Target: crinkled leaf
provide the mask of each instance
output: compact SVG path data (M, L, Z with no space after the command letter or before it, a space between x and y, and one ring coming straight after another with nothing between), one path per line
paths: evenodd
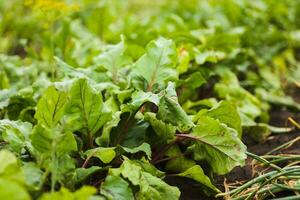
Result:
M27 122L17 121L12 121L4 119L5 120L0 120L0 134L2 131L2 134L3 140L9 143L9 147L13 150L18 153L21 153L21 151L25 146L32 150L31 145L29 142L29 136L32 130L32 126L31 124Z
M192 121L188 115L187 115L178 102L177 93L176 95L175 87L174 83L169 82L167 87L162 97L161 98L158 106L159 108L157 115L157 118L167 123L169 123L175 126L181 131L186 131L192 128L194 125Z
M190 135L186 135L192 137L194 141L194 145L190 147L194 154L194 158L197 160L204 160L208 162L214 172L218 174L223 174L227 173L232 170L236 166L243 166L245 162L246 156L246 147L240 140L237 136L237 133L234 129L230 128L216 120L212 118L203 116L199 120L197 125L192 131Z
M166 123L156 118L156 114L148 112L144 114L144 119L149 122L153 130L155 131L156 135L152 134L149 136L152 140L154 145L156 146L160 146L164 145L168 143L175 138L176 127L171 124Z
M147 200L152 199L154 200L159 199L179 199L180 193L180 192L177 187L170 186L164 182L159 178L158 178L147 172L143 171L143 169L132 161L124 157L124 161L120 168L110 170L109 173L110 175L117 176L122 175L123 178L125 178L130 181L133 185L138 186L139 186L139 190L135 196L139 199L143 199Z
M105 180L105 182L101 185L100 192L109 200L133 200L135 199L132 191L129 184L122 178L119 176L108 175Z

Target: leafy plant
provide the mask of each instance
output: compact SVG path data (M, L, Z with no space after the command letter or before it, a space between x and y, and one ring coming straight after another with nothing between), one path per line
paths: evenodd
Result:
M184 177L197 182L200 190L207 195L213 196L220 192L215 183L214 176L227 174L235 167L244 165L247 155L246 147L241 140L244 133L260 142L264 140L273 132L287 132L284 128L269 126L269 110L276 106L285 107L299 111L300 106L293 98L286 95L286 91L291 87L299 88L297 77L299 70L298 51L299 47L298 28L300 3L292 0L282 1L259 0L255 1L213 0L209 1L191 0L180 3L173 1L102 1L98 3L90 1L26 1L25 5L16 0L0 2L0 32L3 36L0 43L0 158L0 197L22 199L180 199L180 189L165 182L167 176ZM51 26L51 30L45 29L45 23Z

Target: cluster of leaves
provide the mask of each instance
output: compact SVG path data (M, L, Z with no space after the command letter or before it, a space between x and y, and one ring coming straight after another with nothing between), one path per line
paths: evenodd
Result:
M300 3L292 0L283 2L266 0L190 1L179 5L174 1L167 1L157 5L154 0L143 13L144 20L136 10L148 4L131 1L109 1L96 4L87 0L75 2L79 9L51 22L51 29L46 29L37 10L45 4L36 4L29 13L28 5L0 2L1 33L6 36L0 44L0 74L0 197L6 199L12 196L18 199L178 199L180 195L179 189L164 182L164 178L169 175L189 178L199 183L199 188L209 196L220 192L213 184L213 174L222 175L231 171L234 167L244 165L246 157L246 146L241 142L242 133L248 134L258 141L262 140L273 131L283 131L268 125L270 105L276 104L300 110L300 105L283 93L287 85L297 84L300 69L297 61L299 42L297 18L300 12ZM51 7L63 6L67 9L69 5L56 2L43 12L59 12L59 10L52 11ZM9 15L17 11L21 16ZM195 5L203 9L200 13Z

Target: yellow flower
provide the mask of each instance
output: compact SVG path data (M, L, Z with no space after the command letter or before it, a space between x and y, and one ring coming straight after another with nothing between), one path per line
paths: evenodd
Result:
M24 4L32 7L35 9L39 9L46 12L49 11L55 11L64 12L73 11L77 11L79 10L79 6L76 4L66 4L65 2L58 0L25 0Z

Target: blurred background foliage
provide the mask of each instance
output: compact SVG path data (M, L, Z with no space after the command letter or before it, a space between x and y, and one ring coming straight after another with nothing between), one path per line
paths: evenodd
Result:
M108 45L119 43L122 34L127 46L126 52L135 62L145 51L145 47L148 42L161 36L172 39L176 45L179 58L177 68L181 78L177 81L177 90L179 94L180 102L188 113L194 111L190 109L204 104L198 100L214 97L235 101L239 108L244 114L257 122L269 122L268 111L271 104L283 106L298 110L300 106L288 94L292 94L299 90L300 70L299 66L300 52L300 1L288 0L189 0L182 1L166 0L98 0L68 0L64 1L38 0L12 0L8 1L0 1L0 32L1 36L0 49L0 69L3 69L0 88L14 87L20 90L19 76L28 84L35 83L40 86L50 77L55 82L54 55L75 68L86 68L98 65L94 58L106 49ZM102 67L98 71L106 71Z

